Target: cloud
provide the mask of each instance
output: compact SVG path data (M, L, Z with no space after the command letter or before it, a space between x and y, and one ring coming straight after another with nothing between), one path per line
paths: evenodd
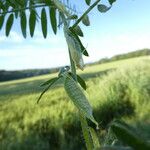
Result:
M67 46L62 36L61 35L58 39L54 37L54 39L50 37L49 36L48 41L43 39L42 44L39 43L41 42L35 41L31 42L27 44L14 44L12 48L11 49L7 48L4 50L5 49L0 49L0 68L3 69L18 69L39 68L48 68L52 67L65 65L69 64L68 51ZM84 60L86 63L96 61L104 57L110 57L116 54L120 54L135 50L141 49L144 48L150 48L150 44L149 40L150 38L150 34L139 33L135 34L130 33L126 33L124 34L108 35L108 34L103 37L102 36L98 38L90 36L84 40L82 39L84 44L87 48L88 51L90 55L89 57L84 57ZM89 41L88 43L86 42Z
M143 33L131 34L133 33L123 33L125 34L111 35L107 35L104 37L97 38L91 37L90 37L85 41L89 41L87 49L88 49L90 56L89 58L85 58L86 62L87 61L99 60L101 58L106 57L110 57L114 55L119 54L125 53L136 50L144 48L150 48L150 35L148 32L147 34Z
M9 43L7 42L11 43L9 42L14 43L22 43L24 39L23 39L22 35L21 35L14 31L11 31L9 37L7 37L4 35L3 34L0 38L0 44Z

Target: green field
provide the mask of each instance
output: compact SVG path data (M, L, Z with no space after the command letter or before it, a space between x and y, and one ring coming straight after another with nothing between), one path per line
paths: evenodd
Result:
M57 74L51 74L36 77L0 83L0 149L5 150L45 150L54 149L71 150L84 149L84 142L81 131L78 113L66 94L63 88L63 84L59 83L56 87L53 87L44 95L39 104L36 103L42 89L39 84L53 77L57 76ZM143 57L134 58L97 65L86 67L83 72L79 71L78 72L85 80L87 84L87 91L85 92L94 110L94 116L101 126L101 130L97 131L99 135L106 134L108 124L115 118L121 118L130 124L136 127L138 131L146 140L150 139L150 90L150 56ZM103 138L102 145L107 141ZM94 127L94 125L90 122L88 123Z

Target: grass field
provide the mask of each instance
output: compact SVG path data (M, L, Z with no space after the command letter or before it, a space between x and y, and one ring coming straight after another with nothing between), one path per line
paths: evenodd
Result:
M57 76L57 74L51 74L36 77L0 83L0 149L5 150L22 150L33 149L31 150L66 149L71 150L84 149L84 142L82 137L78 115L78 112L66 94L61 83L47 92L38 105L36 102L42 90L40 84L53 77ZM90 102L94 109L94 115L101 127L105 132L109 123L115 118L121 118L138 129L138 130L146 140L150 140L150 100L150 59L149 55L144 57L141 57L117 61L114 62L86 67L83 72L79 71L77 72L87 81L87 90L86 94ZM100 133L101 135L101 131L96 131ZM95 125L88 122L93 126Z

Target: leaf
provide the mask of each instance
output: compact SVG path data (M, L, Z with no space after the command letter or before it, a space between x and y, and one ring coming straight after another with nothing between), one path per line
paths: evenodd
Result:
M14 15L12 14L10 14L6 23L6 34L5 32L6 36L9 36L10 31L12 27L14 19Z
M76 15L72 15L67 18L69 20L74 19L78 19L78 16Z
M86 56L90 56L89 55L86 49L83 45L80 39L77 35L72 28L71 26L70 28L69 28L72 33L78 41L81 47L81 49L82 53Z
M0 1L0 10L1 8L4 12L5 9L5 6L4 6L2 1Z
M23 12L25 11L21 12L21 19L20 17L21 20L20 21L22 33L25 39L26 37L26 33L27 21L25 12Z
M77 76L77 80L81 87L85 90L86 90L87 86L86 88L86 83L85 82L78 74ZM75 79L73 73L69 72L69 74L73 77L71 78Z
M64 26L64 33L68 47L69 51L71 55L72 59L77 67L82 70L84 69L84 64L82 56L82 52L81 47L79 42L67 26Z
M100 4L98 6L97 4L97 9L102 13L104 13L108 11L111 7L107 7L106 5Z
M50 14L50 18L51 24L54 34L58 33L57 32L57 24L56 13L56 9L52 7L49 9Z
M76 34L82 37L84 36L82 31L80 27L81 26L77 26L73 29Z
M112 131L114 132L118 139L122 141L124 143L130 146L134 149L139 150L148 150L150 149L150 145L147 143L141 138L140 137L140 136L135 133L132 127L129 126L123 122L119 121L116 121L112 123L111 126Z
M47 20L46 11L44 7L41 12L41 22L42 32L45 39L47 36Z
M111 5L115 2L117 1L115 0L109 0L110 5Z
M98 124L94 118L92 112L92 108L89 103L86 97L83 92L79 86L69 74L65 75L67 74L64 74L65 79L64 86L65 90L67 94L70 98L74 104L84 116L91 120L91 121L97 125L98 125Z
M85 15L82 20L82 23L86 26L90 26L90 21L88 15Z
M105 147L102 147L99 149L96 150L134 150L130 147L126 147L120 146L103 146Z
M40 100L45 93L45 92L47 92L47 91L50 87L56 83L56 81L58 81L58 79L60 79L60 77L55 78L51 79L51 81L48 81L44 83L41 86L45 86L45 85L48 85L43 91L43 92L40 94L39 98L38 98L37 103L39 103ZM48 84L49 84L49 85Z
M83 89L86 90L87 86L86 88L86 84L84 80L78 75L77 76L77 80Z
M87 150L94 150L94 145L90 132L86 117L80 112L79 113L81 124L82 129L84 140L87 142L85 142Z
M90 6L91 0L85 0L85 1L88 6L89 4Z
M30 32L30 36L33 37L35 29L36 21L36 14L35 10L31 10L29 18L29 24Z
M54 77L56 78L53 78L47 81L40 85L41 87L44 86L45 86L54 82L54 80L55 82L57 78L58 80L58 77Z
M89 127L90 132L94 145L95 150L96 149L100 148L100 143L96 132L93 128Z
M10 6L15 9L16 5L15 7L14 1L13 3L12 0L7 0L7 1L9 5Z
M53 6L53 2L50 0L44 0L44 3L49 6Z
M4 15L1 15L0 18L0 31L3 26L4 20Z

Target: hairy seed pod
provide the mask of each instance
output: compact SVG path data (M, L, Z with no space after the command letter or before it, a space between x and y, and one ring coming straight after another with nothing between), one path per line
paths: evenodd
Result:
M65 14L65 15L70 16L69 12L66 10L66 8L62 2L58 0L52 0L52 1L58 10Z
M99 124L95 121L95 120L92 114L92 109L87 99L82 90L79 86L69 74L70 73L65 72L67 73L64 73L63 75L65 78L64 87L66 92L70 98L72 100L74 104L84 116L91 120L91 121L97 125Z
M69 29L69 27L68 29L65 25L64 30L65 37L68 45L69 50L71 54L71 56L77 67L81 69L82 71L84 68L84 64L82 56L82 52L80 44L76 38Z

